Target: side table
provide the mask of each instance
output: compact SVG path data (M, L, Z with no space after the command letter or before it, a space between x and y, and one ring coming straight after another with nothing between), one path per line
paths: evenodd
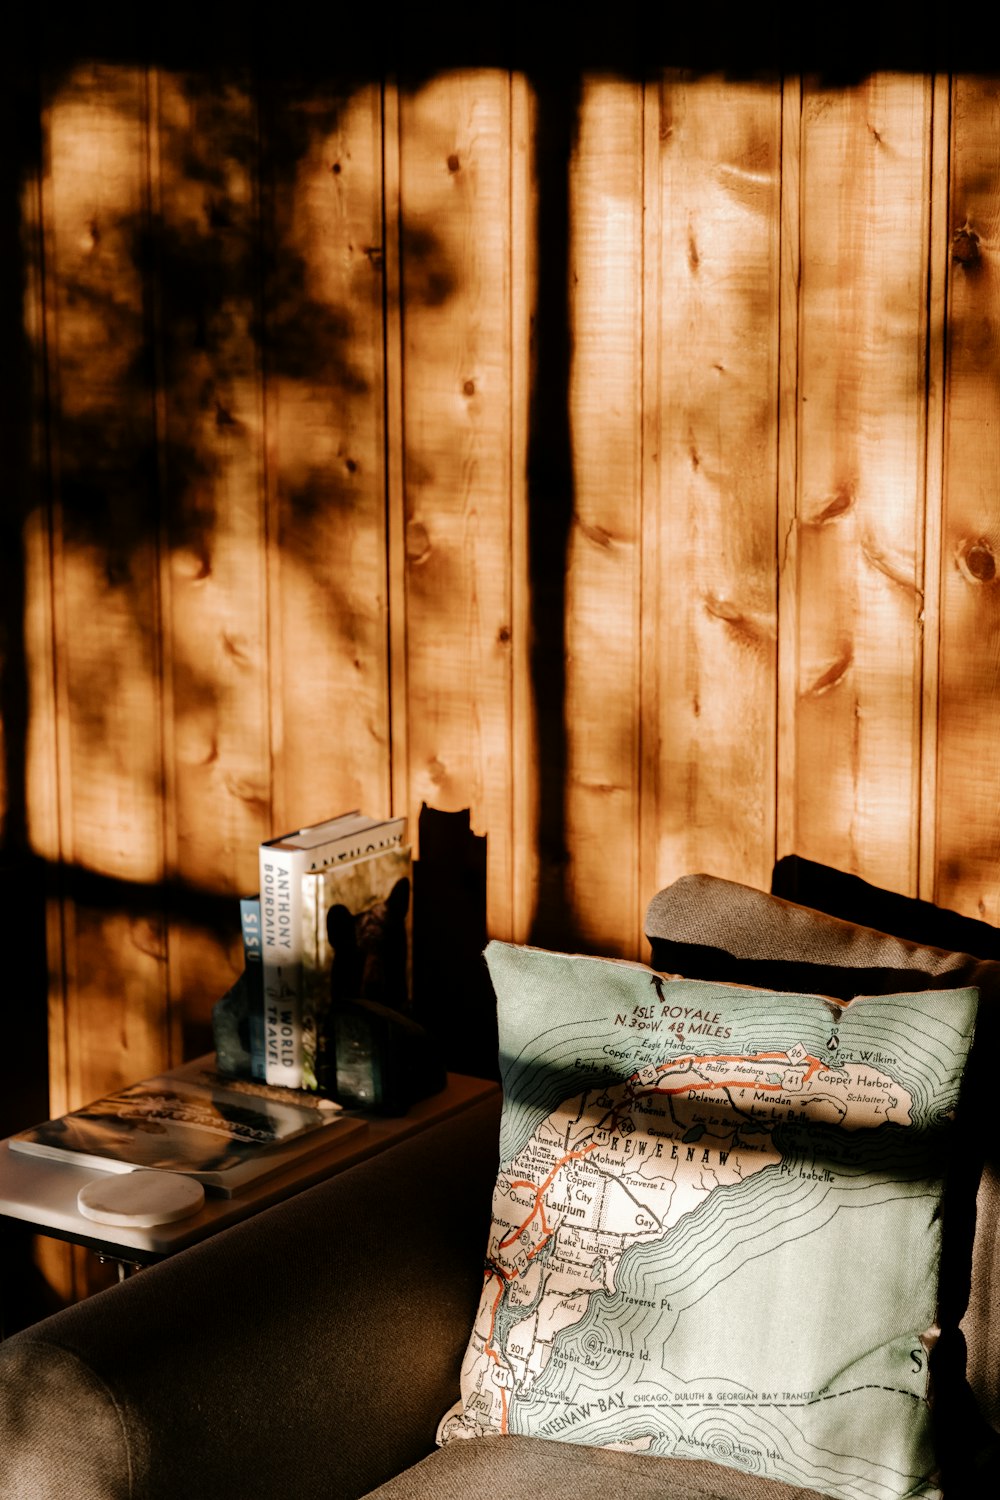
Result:
M289 1156L286 1169L229 1197L207 1195L203 1208L185 1220L147 1228L102 1226L84 1217L77 1208L78 1190L99 1175L92 1167L34 1157L10 1150L8 1139L0 1142L0 1218L19 1220L39 1233L90 1248L101 1257L119 1262L119 1274L160 1260L360 1162L500 1091L496 1082L450 1073L443 1091L412 1106L405 1116L393 1117L347 1112L348 1118L362 1118L365 1126L338 1141L336 1126L331 1129L329 1145L296 1156L294 1140L282 1148Z

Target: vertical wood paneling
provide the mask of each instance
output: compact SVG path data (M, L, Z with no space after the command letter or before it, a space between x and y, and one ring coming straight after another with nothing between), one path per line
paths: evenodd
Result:
M63 912L59 876L61 849L59 790L59 721L56 692L53 574L53 519L50 503L49 413L46 408L47 370L43 200L41 174L32 172L24 183L21 204L25 280L24 327L32 359L33 414L29 492L33 504L25 520L22 543L25 574L24 650L29 709L25 748L25 806L29 846L47 865L45 925L46 929L48 1093L51 1114L66 1106L70 1064L63 940ZM85 1292L86 1284L69 1244L35 1236L32 1255L39 1274L59 1304Z
M699 870L767 888L774 856L776 649L776 552L781 94L779 84L737 86L667 75L660 85L647 165L647 192L659 215L649 225L647 254L656 261L646 341L647 465L644 613L650 622L643 671L645 758L643 825L656 831L647 857L643 897L682 874Z
M564 807L573 925L589 948L633 956L637 894L638 830L639 695L642 366L642 201L643 133L642 88L635 84L598 80L584 84L570 183L570 325L574 332L569 402L573 463L574 512L567 557L566 604L566 694L567 772Z
M573 939L607 953L636 953L644 905L660 885L695 869L767 887L775 853L792 853L1000 922L1000 527L995 496L1000 279L1000 118L994 80L881 76L844 89L669 74L648 85L584 78L569 177L559 176L577 85L474 70L407 87L175 74L96 64L58 78L45 105L43 184L33 202L40 247L25 313L50 405L34 464L51 479L52 504L28 525L25 637L31 698L26 777L30 839L62 884L50 921L52 1110L60 1111L204 1043L210 1005L239 963L235 893L254 889L259 838L358 804L373 812L471 809L473 829L489 838L488 930L526 939L539 886L538 828L555 810L558 895ZM557 619L537 610L546 500L571 471L574 508L566 552L556 516ZM569 186L567 281L547 280L565 247L538 244L547 204ZM540 621L565 651L565 692L529 675ZM536 762L551 726L562 727L558 786ZM568 420L546 447L537 412ZM540 348L552 388L536 403Z
M268 90L264 112L266 239L265 313L266 409L270 503L268 533L272 746L272 830L278 833L359 805L376 816L390 811L389 687L384 415L382 159L381 90L372 84L354 90L291 84Z
M44 228L41 178L33 172L24 185L21 203L25 267L24 328L32 359L33 410L30 491L34 503L26 517L23 534L25 585L24 651L29 708L25 754L25 806L29 846L48 866L46 914L48 981L48 1051L50 1077L59 1097L65 1098L68 1069L62 943L62 914L55 878L61 854L59 791L59 744L56 687L52 561L53 543L49 485L48 415L45 399L47 384L45 325Z
M186 887L232 897L257 889L256 846L268 835L269 765L262 412L258 335L260 316L256 109L245 79L162 74L153 78L155 144L153 188L158 229L155 269L159 471L165 504L161 532L169 875ZM187 1032L200 1026L199 1044L205 1045L211 1006L243 966L236 919L219 929L175 917L168 931L175 1059L193 1050Z
M995 79L958 77L953 85L948 348L939 676L937 901L964 913L1000 923L1000 510L997 503L997 476L1000 471L1000 429L996 417L1000 380L1000 147L1000 102Z
M162 924L140 895L163 875L163 789L154 417L147 320L148 154L146 78L139 69L83 67L61 85L46 107L44 192L47 344L54 495L52 578L61 853L71 883L63 908L66 1074L51 1078L53 1111L81 1104L111 1085L155 1071L167 1058L167 1004ZM83 895L79 876L97 877Z
M911 895L917 884L920 771L920 627L924 506L927 253L929 230L931 86L927 78L888 74L836 92L807 87L803 94L798 419L797 572L785 581L797 594L798 666L794 728L794 827L785 831L781 852L795 852Z
M407 620L408 776L411 818L415 821L422 801L443 811L470 808L473 829L488 834L488 926L499 937L513 930L511 710L511 434L510 223L511 161L510 81L506 73L479 72L447 75L400 97L400 207L402 235L404 473Z

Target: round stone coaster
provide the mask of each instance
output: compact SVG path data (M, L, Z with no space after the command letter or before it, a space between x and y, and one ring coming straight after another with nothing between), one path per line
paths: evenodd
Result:
M181 1220L197 1212L205 1202L204 1188L199 1181L180 1174L140 1169L122 1174L106 1174L87 1183L78 1191L77 1204L80 1214L93 1221L119 1227L146 1228Z

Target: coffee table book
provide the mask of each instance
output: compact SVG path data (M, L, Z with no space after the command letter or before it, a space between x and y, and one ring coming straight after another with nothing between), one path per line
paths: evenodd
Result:
M302 1102L274 1098L275 1089L263 1097L218 1083L196 1066L151 1078L115 1091L76 1111L20 1132L8 1141L12 1151L120 1174L144 1167L189 1175L219 1195L232 1196L246 1186L286 1169L292 1153L297 1159L366 1128L366 1121L345 1116L339 1106L327 1100Z

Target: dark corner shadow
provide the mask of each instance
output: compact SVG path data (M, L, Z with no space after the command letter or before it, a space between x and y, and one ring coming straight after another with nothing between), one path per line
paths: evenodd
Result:
M529 940L539 946L579 947L567 884L568 856L565 817L565 789L568 770L568 738L566 718L566 571L575 500L569 403L572 344L569 299L570 255L570 165L579 126L580 76L571 72L562 75L546 74L532 80L536 91L537 253L537 300L529 414L527 480L528 502L528 563L531 617L531 678L536 725L539 790L538 835L539 870L538 895Z
M39 102L34 77L15 76L0 66L0 124L9 148L0 153L0 436L7 478L0 514L0 717L3 727L3 755L4 850L14 852L27 848L27 814L24 759L29 701L25 638L26 581L24 575L23 528L44 487L44 477L35 474L33 444L35 412L33 355L25 326L25 305L29 282L29 245L22 220L22 192L25 172L36 169L42 152Z
M0 444L5 458L6 482L0 514L0 723L2 727L2 841L0 845L0 900L6 932L16 936L20 975L4 984L0 1010L5 1062L0 1068L0 1137L31 1116L42 1119L48 1112L47 986L44 873L30 854L25 761L30 703L25 630L27 595L24 568L24 526L46 481L34 468L34 369L24 318L30 250L22 222L23 173L36 168L42 151L36 79L0 65L0 132L9 146L0 154Z
M425 78L456 67L602 72L640 79L662 66L746 78L778 72L806 72L831 86L850 85L873 71L987 71L998 63L979 28L933 10L893 4L877 7L842 4L826 15L775 7L655 8L636 0L621 0L608 20L596 25L585 13L566 12L552 25L543 27L537 7L518 2L476 9L451 3L397 10L390 19L376 9L349 15L334 6L302 17L274 6L254 12L230 0L207 6L180 0L168 7L140 7L110 0L96 8L49 0L34 7L21 7L10 28L13 51L40 47L67 66L84 57L121 62L151 60L164 67L199 67L211 62L262 64L270 69L307 68L315 77L349 73L357 82L401 71Z

